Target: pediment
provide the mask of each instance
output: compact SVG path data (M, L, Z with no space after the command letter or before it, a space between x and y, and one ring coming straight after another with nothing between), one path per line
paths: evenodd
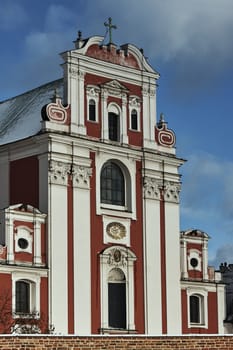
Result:
M114 90L119 92L119 91L127 93L129 90L123 85L116 80L113 80L111 81L101 85L104 88L110 90Z

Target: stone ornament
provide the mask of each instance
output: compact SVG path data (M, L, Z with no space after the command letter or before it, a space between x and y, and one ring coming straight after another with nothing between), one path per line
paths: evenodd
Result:
M181 187L180 183L167 182L165 183L164 194L164 200L168 202L179 203L179 194Z
M164 146L168 147L172 147L175 145L176 137L175 139L175 134L172 130L167 128L167 124L164 120L164 116L161 112L160 119L160 120L155 128L155 137L158 144Z
M111 222L113 223L109 223L106 228L106 232L108 236L116 240L119 240L125 237L126 235L126 229L124 225L120 223L116 222Z
M125 267L127 264L127 253L124 251L117 248L113 248L108 255L108 257L107 264L114 267Z
M73 177L73 186L76 187L87 189L89 188L90 184L90 177L92 174L92 169L88 167L86 167L79 165L77 165L73 167L72 175Z
M68 106L64 107L61 102L60 98L56 96L56 92L55 95L53 99L53 102L48 104L43 107L41 112L42 116L42 119L46 121L47 120L54 123L67 125L69 121L69 118L70 106Z
M70 165L66 163L51 160L49 164L49 177L50 181L52 184L63 185L67 185L68 175L70 171Z
M160 200L160 189L162 185L161 180L149 177L145 177L144 180L144 195L146 199Z

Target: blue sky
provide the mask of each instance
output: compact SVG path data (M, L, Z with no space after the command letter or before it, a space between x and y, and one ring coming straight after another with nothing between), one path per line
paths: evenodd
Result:
M151 65L161 74L158 91L158 113L163 112L169 127L177 133L177 155L188 160L180 170L182 177L181 210L181 229L198 228L208 233L212 238L209 244L209 262L217 267L220 263L226 261L233 264L233 141L232 137L233 123L233 42L232 38L233 28L233 0L227 0L113 0L1 0L0 17L0 36L1 46L0 65L1 69L0 90L0 101L16 95L62 76L59 53L74 48L72 41L76 39L78 30L82 31L84 37L95 35L105 35L104 22L111 16L117 27L113 34L113 43L120 45L129 42L143 49Z

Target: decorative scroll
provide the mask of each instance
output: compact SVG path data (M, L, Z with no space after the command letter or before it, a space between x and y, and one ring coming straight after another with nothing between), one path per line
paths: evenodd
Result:
M156 178L145 177L144 180L144 195L146 199L149 199L160 200L160 189L162 185L161 180L155 179Z
M55 95L53 99L53 102L46 105L42 108L42 112L41 112L43 120L47 120L60 124L68 124L68 123L70 108L69 106L64 107L61 102L61 99L59 98Z
M54 161L50 161L49 171L49 175L50 181L52 184L64 185L68 185L67 184L68 175L70 170L70 165L65 163Z
M167 124L164 120L164 117L162 113L160 116L160 120L156 127L155 128L155 137L158 144L164 146L169 147L173 147L175 144L175 134L171 129L167 129Z
M87 189L89 188L90 184L90 177L92 174L92 169L88 167L80 166L74 166L72 173L73 177L73 186L76 187Z
M180 183L167 182L165 183L164 194L164 200L168 202L179 203L179 194L181 186Z

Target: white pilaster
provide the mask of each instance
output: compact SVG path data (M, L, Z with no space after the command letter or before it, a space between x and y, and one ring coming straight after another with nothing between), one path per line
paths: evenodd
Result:
M154 137L155 118L155 114L154 116L155 110L155 103L152 99L151 92L152 91L148 84L144 84L142 88L143 104L143 138L144 146L145 148L149 148L156 149L155 136Z
M208 245L207 241L204 241L203 244L202 248L203 264L203 278L204 280L208 280L209 279L208 272L208 252L207 243Z
M108 121L107 101L107 97L108 95L106 89L103 89L102 87L101 94L101 103L102 121L102 139L104 140L108 140L109 138Z
M186 241L182 239L181 242L181 248L180 246L181 250L181 277L184 278L188 278L187 265L187 243Z
M161 263L160 240L160 192L159 187L160 183L156 179L148 177L144 177L144 203L143 207L144 213L144 230L143 234L144 242L144 285L145 303L144 301L145 309L145 333L151 335L162 334L162 316L161 293Z
M49 322L54 325L56 333L67 333L68 329L68 287L67 283L68 279L67 273L68 269L67 264L67 225L68 227L67 218L67 185L69 165L61 162L51 161L50 165L49 202L48 225L49 244L48 248L49 256L49 299L50 311L49 309L50 317Z
M91 334L91 257L90 250L91 246L90 237L90 182L89 178L91 175L91 168L79 165L75 165L73 168L73 201L74 205L73 209L74 227L74 309L75 333L82 335Z
M179 212L179 189L180 185L168 182L167 182L165 186L165 191L164 195L165 203L165 231L166 253L166 283L167 305L167 334L181 334L181 303L180 280L180 244L179 240L180 235Z
M121 119L122 127L122 141L124 144L128 144L127 126L127 113L126 109L127 103L127 96L123 94L122 99L122 121Z
M41 256L41 224L37 219L34 224L34 264L41 264L42 261Z

